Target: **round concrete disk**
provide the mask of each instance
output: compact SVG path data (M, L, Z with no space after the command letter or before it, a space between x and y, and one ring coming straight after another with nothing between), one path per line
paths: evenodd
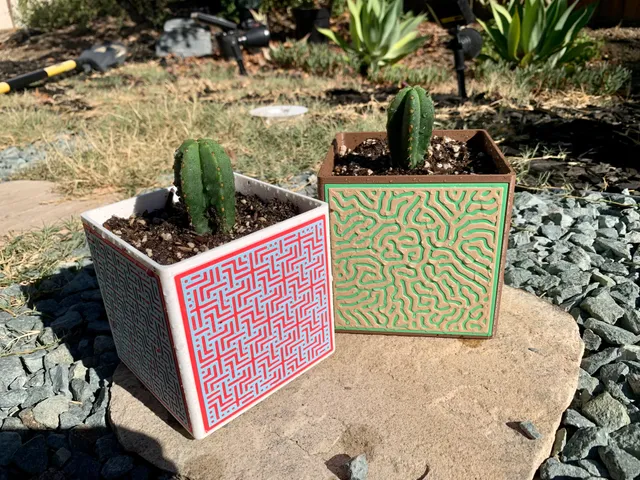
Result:
M115 373L110 408L110 419L123 446L161 468L195 479L310 479L325 480L345 477L341 468L347 458L365 452L369 461L369 480L460 480L524 480L533 478L535 471L551 450L556 429L576 390L583 348L576 323L571 316L529 294L505 287L497 336L489 340L470 340L369 335L338 334L334 355L204 440L193 440L122 364ZM513 426L522 421L531 421L543 437L537 440L528 439Z

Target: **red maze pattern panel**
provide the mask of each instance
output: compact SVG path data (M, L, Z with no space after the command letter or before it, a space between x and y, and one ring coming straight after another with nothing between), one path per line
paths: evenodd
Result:
M190 344L193 365L206 430L211 430L252 405L333 351L333 325L329 303L329 276L325 221L322 217L296 229L258 243L177 277L176 282L182 306L187 338Z
M86 226L87 236L101 291L110 322L119 357L127 366L183 425L189 430L189 423L167 321L165 316L159 279L152 273L143 268L112 245L98 237Z

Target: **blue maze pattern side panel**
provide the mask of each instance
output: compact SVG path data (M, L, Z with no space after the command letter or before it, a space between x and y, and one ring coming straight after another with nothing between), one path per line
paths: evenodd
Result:
M165 315L160 282L153 272L148 271L123 252L95 234L86 224L85 229L102 295L119 357L127 366L186 429L191 430L174 352L171 335Z
M326 223L323 217L276 237L265 240L176 278L183 310L187 339L191 341L191 355L206 431L215 428L255 403L333 351L333 324L329 302L329 272Z

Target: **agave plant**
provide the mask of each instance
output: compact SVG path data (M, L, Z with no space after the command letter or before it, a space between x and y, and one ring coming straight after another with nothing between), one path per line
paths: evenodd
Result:
M549 62L552 66L569 62L582 56L585 50L592 47L589 43L574 44L579 32L589 22L596 8L596 3L583 8L577 8L577 0L570 4L564 0L510 0L506 7L492 0L490 4L496 25L488 25L478 20L488 34L496 52L501 58L514 65L525 66L536 63Z
M330 30L319 28L318 30L340 46L343 50L356 56L360 62L360 73L366 76L370 68L375 71L382 66L394 64L406 56L415 51L425 42L426 37L420 37L417 30L418 25L426 19L425 15L414 16L411 14L403 15L403 0L348 0L347 4L350 15L350 26L351 44Z

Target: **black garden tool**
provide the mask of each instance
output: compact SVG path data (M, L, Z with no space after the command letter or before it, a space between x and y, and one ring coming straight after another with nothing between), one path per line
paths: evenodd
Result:
M35 71L20 75L9 80L0 83L0 94L7 93L27 86L38 81L78 69L81 69L86 72L93 71L103 72L109 69L123 64L127 54L126 48L123 44L115 42L107 42L96 46L82 52L80 56L75 60L69 60Z

